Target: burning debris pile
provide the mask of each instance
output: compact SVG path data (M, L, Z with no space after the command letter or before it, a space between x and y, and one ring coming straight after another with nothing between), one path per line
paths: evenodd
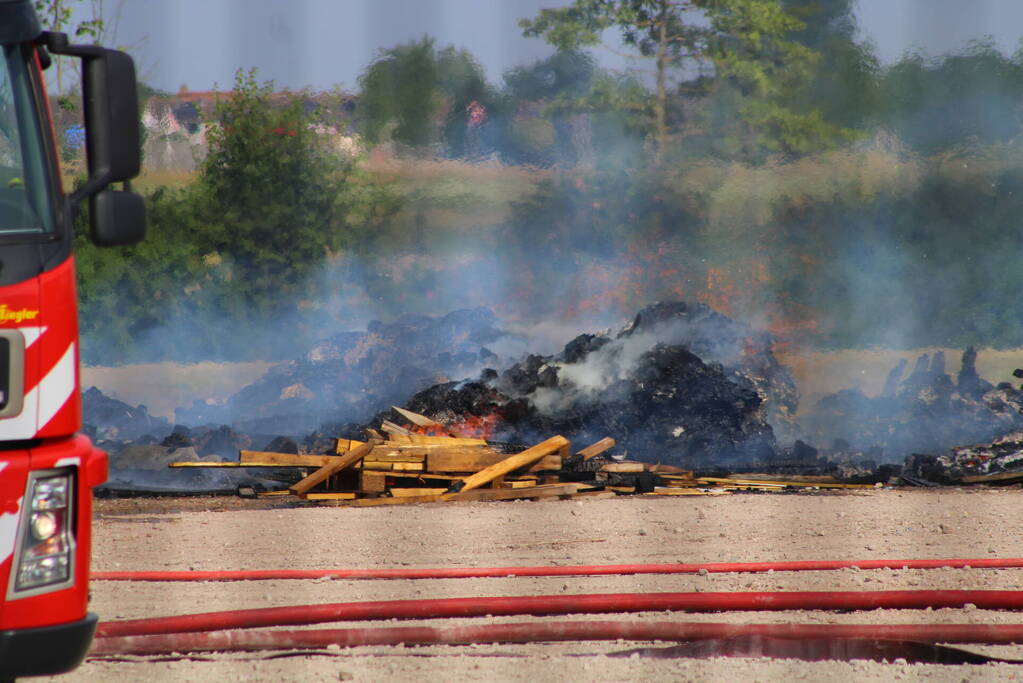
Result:
M327 419L356 422L364 420L385 407L404 400L410 393L452 377L467 377L498 359L486 346L506 335L496 327L495 315L486 308L457 310L440 317L421 315L404 315L392 323L371 322L365 331L342 332L320 342L296 359L274 366L262 378L238 392L222 406L196 401L191 408L177 411L177 422L187 424L229 423L246 432L296 434L312 431Z
M633 459L689 467L770 461L778 455L771 422L786 428L799 400L790 372L772 357L770 337L719 314L702 304L671 302L646 307L619 333L583 334L568 343L560 354L546 357L531 355L502 372L486 369L476 381L443 383L419 392L408 401L409 408L449 425L479 424L491 437L515 443L534 443L547 434L562 434L576 442L591 443L610 433Z
M226 492L236 490L239 485L251 485L257 481L248 473L211 470L195 470L179 476L169 477L167 467L171 462L186 461L214 463L236 459L239 449L250 448L257 442L279 450L289 448L287 440L270 436L252 436L240 433L224 425L211 425L195 428L171 425L166 419L150 415L144 405L134 406L107 396L95 387L91 387L82 394L84 420L83 431L101 448L109 453L109 480L100 490L100 494L124 491L158 493L185 492ZM281 472L271 472L272 477L263 476L261 485L279 485ZM290 447L297 453L297 445L291 442Z
M852 390L825 397L799 426L792 421L800 399L790 371L773 357L771 337L699 304L672 301L646 307L622 330L579 335L554 356L529 355L499 371L496 357L486 346L504 336L488 310L456 311L443 317L407 316L389 325L373 322L366 331L337 334L295 360L281 364L218 408L200 404L177 415L208 423L198 427L176 426L90 389L84 396L87 432L111 454L111 488L231 490L241 485L270 490L300 482L303 468L324 468L363 444L335 437L340 434L366 438L373 457L361 454L343 477L327 474L328 490L311 492L393 497L447 495L452 481L474 475L533 444L549 442L551 435L579 444L618 443L616 453L559 450L543 455L544 470L514 469L511 487L581 484L592 487L631 487L640 492L663 486L680 473L726 477L741 472L771 475L776 479L815 478L819 482L887 482L899 469L891 464L917 453L906 464L908 478L958 484L971 477L1011 478L1023 464L1023 392L1008 384L991 385L976 374L976 351L968 348L955 381L946 373L943 354L923 355L907 376L904 361L890 373L883 393L874 399ZM394 401L412 410L384 411L360 425L360 421ZM1006 435L988 446L950 448L952 444L985 442ZM463 468L437 469L444 458L455 458ZM475 380L443 381L445 375L462 376L479 371ZM217 423L216 416L239 416L230 426ZM191 463L170 477L167 464ZM406 428L392 422L396 414L411 424ZM411 494L399 489L445 489ZM508 472L494 478L500 489Z
M908 456L903 477L909 477L913 483L960 484L1007 484L1023 482L1023 431L1014 431L987 444L953 447L948 453L940 455L916 454Z
M994 438L1023 428L1023 392L1006 383L994 386L980 377L976 370L977 352L971 347L963 353L961 370L954 381L946 372L944 353L920 356L909 374L904 377L907 365L904 359L890 372L880 395L871 399L858 390L844 390L821 399L812 411L801 421L807 442L831 444L838 440L838 448L873 453L878 461L899 462L916 453L941 453L956 444L989 442Z
M94 442L131 441L144 437L162 438L171 432L172 427L166 419L150 415L146 406L141 405L133 407L125 402L106 396L97 387L91 387L82 393L82 409L86 424L84 430Z
M486 501L575 497L646 493L657 495L714 495L739 490L776 490L800 487L837 488L858 486L815 477L810 481L786 481L775 478L749 479L697 477L692 472L673 466L630 461L609 454L616 441L608 437L576 452L569 440L558 434L529 447L498 443L461 434L450 426L396 406L395 413L413 424L406 427L384 419L379 430L366 429L368 440L336 439L330 454L297 454L240 450L237 462L169 462L169 466L193 471L214 468L296 468L303 473L285 490L252 490L246 493L257 497L289 495L311 501L343 501L345 505L366 506L455 501ZM426 429L444 432L441 436L421 433Z

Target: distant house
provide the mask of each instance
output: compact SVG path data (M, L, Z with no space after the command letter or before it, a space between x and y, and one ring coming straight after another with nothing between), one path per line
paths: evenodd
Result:
M154 96L147 99L142 115L142 121L147 133L144 158L146 167L150 169L188 171L194 170L197 161L203 158L206 152L206 134L219 98L228 97L229 93L218 91L191 91L183 88L175 94ZM362 153L358 138L343 133L355 107L354 96L329 93L285 92L272 93L270 100L274 104L284 106L299 97L305 111L326 110L326 120L334 120L334 125L318 124L313 128L317 133L329 137L331 146L341 155L354 156ZM187 155L182 145L187 145L189 149Z

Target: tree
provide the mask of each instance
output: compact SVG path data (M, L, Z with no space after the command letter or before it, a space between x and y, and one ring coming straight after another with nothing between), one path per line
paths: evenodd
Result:
M199 179L212 249L229 261L239 290L245 293L238 301L268 312L284 301L329 254L345 246L353 236L351 226L346 222L345 183L352 164L330 151L314 129L312 114L303 107L303 97L293 95L274 100L272 83L257 84L254 71L238 72L233 93L217 102L208 136L209 152L202 165Z
M498 123L501 130L501 149L504 156L515 163L548 165L558 160L571 164L577 159L572 141L571 120L574 115L592 110L585 97L593 90L595 80L601 76L590 54L576 50L561 51L528 65L512 68L504 74L504 89ZM544 123L540 116L549 120L555 143L547 147L529 144L531 136L523 134L522 127L527 131L538 128L538 123ZM526 103L535 104L542 114L520 116L530 106Z
M437 87L446 109L442 133L446 153L453 157L475 156L481 154L484 146L480 138L490 112L495 106L495 94L485 78L483 70L476 59L466 50L448 46L438 52L436 59L436 71ZM470 120L475 116L478 120Z
M879 88L880 66L871 44L855 40L857 28L853 0L784 0L783 4L787 11L805 23L804 28L791 34L791 38L819 54L820 58L814 66L812 76L799 91L789 94L793 102L809 108L819 108L826 120L849 129L862 128L868 124L881 105Z
M918 54L909 54L881 74L876 123L892 130L903 140L922 153L931 154L968 145L984 145L1011 140L1023 132L1019 113L1023 95L1023 50L1010 57L1004 55L988 40L973 42L960 52L937 59L926 59Z
M425 36L421 39L383 50L359 79L361 90L357 115L364 137L371 143L380 142L388 129L392 140L414 148L422 148L442 139L450 154L461 157L466 151L467 109L474 101L488 109L494 96L484 77L482 69L470 52L449 46L438 50L432 37Z
M264 331L287 314L290 326L306 325L306 332L323 322L315 310L303 314L298 302L318 299L333 283L319 276L326 262L356 248L399 210L399 202L386 184L368 182L355 165L332 149L326 124L337 124L324 109L307 106L314 101L304 93L274 93L272 83L258 83L254 71L238 72L233 92L222 94L207 121L209 152L195 181L180 189L160 188L146 195L148 233L145 242L130 248L99 249L88 238L87 206L75 222L76 257L84 351L91 362L122 362L127 358L182 358L259 358L272 345L274 355L291 353L287 335L276 335L284 344L273 341Z
M71 27L77 9L88 3L91 17L77 22L74 26L73 37L91 39L98 43L105 30L105 25L102 15L102 0L34 0L34 7L42 23L48 31L65 32ZM65 58L58 56L55 60L56 93L64 95L62 77Z
M525 36L541 37L562 50L600 44L606 31L615 30L623 44L634 51L630 56L654 62L653 134L659 150L664 148L669 138L669 78L672 72L689 81L703 74L711 92L724 86L742 96L744 122L764 134L776 134L781 121L787 128L814 120L814 112L803 114L787 110L779 98L794 83L806 78L815 54L809 49L787 38L790 33L804 28L804 24L784 11L778 0L577 0L565 7L542 10L536 18L520 20Z
M365 139L371 143L379 142L387 126L393 124L392 139L416 148L431 143L434 138L434 123L440 104L436 96L437 71L433 39L425 36L421 39L382 51L359 78L361 92L357 113Z

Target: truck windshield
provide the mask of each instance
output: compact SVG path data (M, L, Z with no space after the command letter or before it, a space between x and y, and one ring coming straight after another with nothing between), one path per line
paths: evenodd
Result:
M3 46L4 58L0 71L0 236L44 234L54 231L53 179L50 175L41 123L44 119L32 80L32 52L20 46Z

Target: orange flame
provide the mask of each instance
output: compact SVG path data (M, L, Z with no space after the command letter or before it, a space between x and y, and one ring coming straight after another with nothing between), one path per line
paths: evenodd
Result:
M460 416L451 421L446 426L412 426L408 428L414 433L432 436L450 436L449 430L456 432L466 438L477 438L487 440L491 439L498 429L503 418L496 412L481 416L469 415Z

